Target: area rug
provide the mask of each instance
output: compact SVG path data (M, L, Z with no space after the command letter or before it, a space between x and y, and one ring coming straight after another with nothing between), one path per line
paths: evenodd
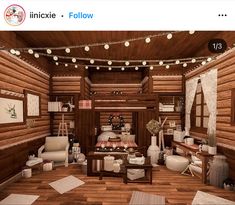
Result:
M214 204L219 205L235 205L235 202L229 200L223 199L225 198L218 197L214 195L209 194L201 191L197 191L197 192L193 200L192 205L210 205Z
M142 192L137 191L133 191L131 199L129 203L129 205L165 205L165 197L163 196L155 195Z
M0 200L0 205L29 205L33 204L33 202L40 196L36 195L31 195L15 194L10 194L10 195L1 201Z
M61 194L62 194L71 190L75 188L84 184L86 182L84 182L77 178L71 175L70 176L63 178L59 180L53 182L49 184L52 187L58 192Z

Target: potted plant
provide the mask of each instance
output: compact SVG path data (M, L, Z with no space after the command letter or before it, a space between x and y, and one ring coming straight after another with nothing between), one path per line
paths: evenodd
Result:
M216 135L214 131L208 134L208 153L214 155L218 154L217 153L216 140Z

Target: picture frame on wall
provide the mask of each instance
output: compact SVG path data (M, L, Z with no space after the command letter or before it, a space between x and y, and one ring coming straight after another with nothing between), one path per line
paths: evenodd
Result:
M24 90L25 98L25 105L26 117L29 118L34 118L41 117L41 95L38 93L28 90Z
M19 97L15 96L5 95L0 94L0 126L11 125L18 125L23 124L25 123L24 106L24 98Z

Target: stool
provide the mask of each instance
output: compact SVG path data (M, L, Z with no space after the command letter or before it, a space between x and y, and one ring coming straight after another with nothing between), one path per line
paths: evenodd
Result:
M185 170L189 163L189 160L186 158L181 156L175 155L170 155L172 156L167 156L166 159L166 167L171 170L181 172L184 170Z

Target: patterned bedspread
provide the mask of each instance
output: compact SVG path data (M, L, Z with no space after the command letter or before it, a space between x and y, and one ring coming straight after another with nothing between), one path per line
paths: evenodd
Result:
M124 145L127 145L127 147L138 147L137 144L133 141L123 141L117 142L103 141L99 141L96 145L96 147L101 147L101 144L104 144L106 148L107 147L113 147L113 144L116 144L116 147L124 147Z

